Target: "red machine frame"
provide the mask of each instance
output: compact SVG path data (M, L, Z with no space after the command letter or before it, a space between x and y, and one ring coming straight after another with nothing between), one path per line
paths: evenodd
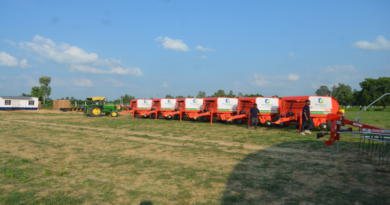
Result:
M204 98L203 107L202 112L199 113L193 116L192 119L195 120L200 119L198 118L203 117L210 121L210 123L211 125L214 119L218 120L222 120L224 121L233 116L233 115L236 111L235 110L229 111L219 111L218 108L218 100L219 98L232 99L238 99L235 97L215 97L211 98Z
M254 102L255 104L258 98L265 99L275 99L278 97L240 97L242 98L238 98L238 103L236 115L227 118L227 121L230 122L234 120L240 120L243 122L248 122L248 127L250 123L250 115L249 111L253 106ZM259 115L258 116L260 123L265 125L267 126L271 126L273 118L278 115L279 110L278 108L276 113L269 112L265 112L261 110L260 111L261 114ZM278 107L280 107L281 100L279 98L279 102Z
M329 96L296 96L292 97L282 97L279 113L279 119L273 121L274 124L278 124L285 123L286 126L290 125L294 125L299 126L299 130L301 133L302 121L302 110L305 104L305 101L312 97L326 97L332 99L332 103L338 101L334 98ZM319 114L311 113L310 116L313 121L313 126L318 127L325 130L326 129L330 131L332 123L327 119L328 114ZM339 107L338 102L331 110L332 113L335 114L339 111Z

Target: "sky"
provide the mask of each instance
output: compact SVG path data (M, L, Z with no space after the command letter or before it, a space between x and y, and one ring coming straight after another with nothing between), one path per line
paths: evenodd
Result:
M390 77L390 1L192 1L161 0L157 1L90 1L0 0L0 96L16 96L30 92L32 86L39 86L39 77L50 75L52 92L50 97L56 99L68 96L80 99L95 96L103 96L112 101L122 95L128 94L138 98L163 97L167 94L174 95L195 96L200 91L205 91L208 96L220 89L246 94L258 93L268 97L275 96L313 95L321 85L332 86L342 82L360 91L360 82L367 78Z

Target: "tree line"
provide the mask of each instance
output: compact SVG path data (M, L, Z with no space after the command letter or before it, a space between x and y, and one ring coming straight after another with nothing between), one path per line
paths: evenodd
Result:
M390 77L381 77L377 79L367 78L363 81L359 83L361 90L357 91L356 89L352 90L351 86L340 83L331 87L331 89L327 86L323 85L318 89L316 90L315 95L325 96L326 95L334 97L338 101L341 106L363 106L363 107L368 105L383 95L390 92ZM385 110L387 105L390 105L390 96L386 96L374 104L377 106L383 106L383 110Z
M386 93L390 93L390 77L381 77L377 79L367 78L359 84L362 90L358 91L356 89L352 90L351 86L340 83L331 87L331 89L325 85L320 86L320 88L315 91L315 94L321 96L326 96L326 95L334 97L338 101L341 106L365 106L372 102L381 96ZM38 97L45 105L47 101L52 99L48 97L51 95L51 86L50 88L51 78L47 76L39 77L39 82L40 86L33 86L29 94L22 93L21 96ZM236 96L231 89L228 93L221 89L208 97L204 91L199 91L196 96L197 98L214 97L264 97L262 94L244 94L240 91ZM110 103L119 104L129 104L131 100L136 99L135 97L128 94L123 95L125 96L121 96L115 100L109 101ZM375 105L383 106L383 110L385 110L387 105L390 105L390 96L387 96L378 101ZM175 96L168 94L164 98L186 98L182 95ZM72 96L70 97L60 98L73 102L78 100ZM192 98L194 97L188 94L187 98ZM277 95L273 96L281 98Z

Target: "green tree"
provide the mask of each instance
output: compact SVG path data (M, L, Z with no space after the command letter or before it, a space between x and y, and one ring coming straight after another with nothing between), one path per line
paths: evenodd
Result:
M34 86L31 88L30 95L32 97L36 97L40 98L41 97L40 88L38 86Z
M243 97L245 96L241 93L243 92L239 92L237 96L238 97Z
M69 99L68 95L65 99L65 100L69 100Z
M113 101L111 101L115 104L119 104L123 103L124 105L129 104L131 100L135 99L135 97L127 94L123 95L125 96L121 96L117 99Z
M246 94L243 96L248 97L265 97L263 95L259 94Z
M175 97L177 98L186 98L184 96L180 95L178 96Z
M187 98L195 98L193 96L189 95L188 94Z
M229 94L226 95L226 97L236 97L233 93L233 92L234 91L230 90Z
M203 91L199 91L199 92L196 97L199 98L205 98L206 97L206 93Z
M329 90L328 86L323 85L321 86L320 87L320 88L316 90L315 94L319 96L323 96L327 95L329 96L331 95L331 91Z
M51 94L51 87L49 86L51 82L51 77L45 76L39 78L40 88L41 95L43 95L44 99L44 105L46 102L46 98L48 98Z
M213 97L226 97L227 96L224 90L218 90L218 91L214 93L215 94L211 96Z
M352 100L353 100L352 92L352 88L348 85L347 85L340 83L339 82L338 86L334 85L332 88L332 95L339 103L339 104L343 106L350 105Z
M167 98L174 98L172 95L168 94L164 97Z
M390 93L390 77L381 77L377 79L367 78L362 82L359 83L362 89L359 94L358 97L363 105L368 105L384 94L386 93ZM390 105L390 96L387 96L376 102L376 106L377 105L383 106L383 110L385 111L387 105Z

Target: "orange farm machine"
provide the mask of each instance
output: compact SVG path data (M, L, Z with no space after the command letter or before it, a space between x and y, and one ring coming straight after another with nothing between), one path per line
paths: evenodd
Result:
M270 126L272 125L272 121L278 114L281 100L279 98L275 97L270 98L264 97L240 97L242 98L238 98L238 107L236 115L227 118L226 121L229 122L238 122L236 123L246 122L250 123L250 115L249 111L253 106L256 103L260 113L259 117L259 121L260 123L265 125L266 126Z
M192 116L193 121L194 120L198 120L199 119L203 121L208 121L212 124L213 120L220 120L225 121L229 118L232 117L237 110L238 100L237 98L215 97L213 98L204 98L202 111Z
M383 165L386 160L386 166L390 165L389 164L390 152L390 129L386 129L380 128L358 122L360 121L360 113L366 109L362 109L358 114L357 118L353 121L346 119L344 113L334 113L328 114L327 118L331 122L331 126L330 133L317 133L317 138L321 138L326 135L330 135L330 139L325 142L325 146L330 146L330 160L332 159L333 145L337 140L337 152L339 149L339 142L341 134L352 134L352 135L360 138L358 146L358 157L378 157L379 165ZM379 100L389 95L389 93L383 95L379 98L366 107L368 108L374 104ZM352 126L358 128L358 131L353 131L352 127L342 129L341 127L347 125Z
M163 115L168 119L173 119L182 121L183 117L191 119L202 111L204 99L202 98L181 98L176 100L175 110L168 112L164 112Z
M129 111L127 112L131 112L133 115L133 120L134 118L135 117L145 117L145 118L150 116L150 114L154 112L152 109L152 100L144 99L136 99L130 101Z
M282 126L296 125L300 130L302 123L302 111L306 100L310 100L311 103L310 108L310 116L312 119L315 127L319 127L324 130L331 130L331 122L328 118L328 114L335 114L339 113L339 104L335 98L327 96L295 96L293 97L282 97L281 101L278 115L273 119L273 123Z
M152 99L152 104L151 111L150 111L144 114L146 115L146 114L150 115L150 118L158 120L156 119L161 115L168 119L172 119L174 116L175 115L180 115L180 113L179 111L175 111L176 103L176 99L158 98L160 99Z

